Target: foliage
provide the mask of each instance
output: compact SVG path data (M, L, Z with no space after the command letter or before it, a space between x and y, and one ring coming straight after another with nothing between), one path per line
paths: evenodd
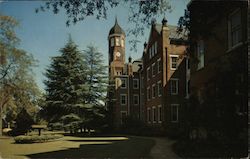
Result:
M97 128L105 124L104 121L105 117L104 114L106 113L106 109L104 105L107 89L107 68L103 63L103 55L98 51L96 47L90 45L87 48L84 52L84 61L87 67L86 68L86 72L87 76L86 83L88 86L88 92L86 95L86 102L91 108L88 113L87 119L89 120L88 125L88 126L93 128Z
M98 0L94 1L90 0L77 0L70 1L61 0L57 1L46 1L45 4L36 9L36 12L50 10L52 10L54 14L58 14L60 10L65 10L67 17L66 25L68 26L73 23L76 24L77 22L85 20L88 17L95 17L98 19L107 19L107 15L109 10L120 5L128 8L130 13L127 21L134 25L128 30L128 35L133 35L134 37L130 42L136 50L136 44L140 41L136 40L139 36L144 34L145 26L149 27L151 23L151 20L157 17L165 15L165 12L171 12L172 10L169 0L126 0L122 1L112 0Z
M73 113L77 114L81 116L84 116L88 107L85 102L85 96L87 88L85 84L86 77L85 74L86 67L82 60L82 55L79 51L76 44L70 38L65 47L60 50L61 54L60 56L53 57L51 66L46 71L47 80L44 82L46 86L46 93L47 91L45 102L46 103L43 108L43 113L50 122L58 122L62 116L67 115Z
M120 133L130 134L131 135L148 136L164 136L165 134L164 130L160 127L156 126L151 126L147 125L142 121L138 119L131 116L128 116L123 119L123 123L121 127L120 128Z
M31 129L31 125L35 123L34 122L32 118L29 113L27 113L26 109L23 108L20 113L17 114L16 122L16 126L13 130L13 134L14 133L13 135L24 134L28 132L27 131Z
M51 67L47 69L46 75L48 79L45 82L47 94L46 95L45 104L41 112L42 115L45 115L50 122L62 122L66 131L70 130L71 132L76 131L83 128L98 128L104 124L104 116L105 110L104 103L106 88L106 68L103 64L102 54L97 51L97 48L90 46L85 50L84 54L81 54L76 45L70 37L68 42L65 47L60 50L62 54L56 57L53 57Z
M15 114L19 113L23 108L27 109L30 113L34 114L37 110L35 106L36 106L37 102L37 97L39 96L40 92L35 82L33 73L32 68L36 66L36 61L31 54L29 54L25 51L18 48L17 47L20 41L16 35L14 29L18 26L18 22L14 18L0 14L0 92L1 90L0 99L0 118L2 118L2 115L6 115L7 119L5 120L11 121L15 120ZM2 123L0 119L0 128Z
M48 135L43 135L39 136L35 135L30 136L26 136L22 135L14 137L15 143L22 143L20 144L27 143L37 143L46 142L62 138L63 136L64 135L54 134L46 134Z

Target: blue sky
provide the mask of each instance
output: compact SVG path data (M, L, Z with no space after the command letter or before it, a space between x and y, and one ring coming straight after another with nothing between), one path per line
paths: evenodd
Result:
M67 18L62 10L59 14L55 15L50 11L35 13L35 8L39 7L44 2L38 1L0 1L0 11L2 14L12 16L20 22L20 26L16 30L17 36L22 40L19 47L31 54L39 61L38 67L34 69L36 82L42 91L44 87L43 81L47 78L43 74L45 70L50 64L50 57L59 55L59 49L63 47L66 44L69 33L79 47L80 50L84 50L88 44L92 44L98 48L100 52L103 52L105 63L108 64L108 43L107 39L110 28L114 25L115 20L115 16L117 16L119 25L126 31L132 25L128 23L127 17L128 19L129 10L122 6L108 11L108 15L107 20L97 20L93 17L90 17L83 21L69 27L65 25ZM168 24L177 25L179 17L184 14L184 10L189 0L169 0L174 10L170 13L166 13L166 17L168 21ZM126 59L129 55L134 59L141 57L144 42L148 39L149 33L149 29L146 28L144 36L139 39L143 42L137 46L138 52L130 51L130 47L128 42L129 36L126 40ZM164 17L158 17L158 19L162 19Z

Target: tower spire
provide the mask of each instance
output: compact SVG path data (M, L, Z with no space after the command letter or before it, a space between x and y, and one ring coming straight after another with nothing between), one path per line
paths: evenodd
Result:
M115 17L115 24L118 24L117 18L117 14Z

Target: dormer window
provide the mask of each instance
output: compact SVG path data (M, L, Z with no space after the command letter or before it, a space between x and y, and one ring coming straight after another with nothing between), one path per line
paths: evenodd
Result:
M172 70L176 70L178 66L178 55L170 55L170 69Z

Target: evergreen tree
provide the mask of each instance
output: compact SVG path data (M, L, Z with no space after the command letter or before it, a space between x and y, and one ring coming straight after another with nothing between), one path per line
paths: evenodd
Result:
M86 72L87 74L87 78L86 83L88 86L88 92L86 100L87 104L91 107L88 118L89 120L89 127L93 128L97 128L104 125L104 115L106 111L104 103L105 103L106 94L107 90L107 68L103 63L103 55L99 52L98 51L96 47L90 45L87 48L84 52L84 60L87 66Z
M75 44L70 37L65 47L60 50L62 54L59 56L52 58L52 62L51 66L47 70L46 75L48 79L45 82L47 92L45 101L46 103L43 110L50 122L57 122L61 121L62 123L65 118L69 118L70 115L74 116L78 116L79 119L83 119L85 118L88 107L85 101L86 101L87 88L85 83L86 79L86 67L83 61L82 55L78 49L76 44ZM71 123L67 123L67 125Z

